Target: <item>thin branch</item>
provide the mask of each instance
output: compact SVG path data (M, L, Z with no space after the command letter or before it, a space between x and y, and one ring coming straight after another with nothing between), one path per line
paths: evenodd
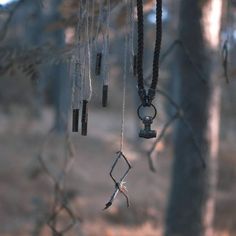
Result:
M24 4L27 0L20 0L18 1L17 1L9 12L8 15L9 13L8 17L3 26L0 33L0 42L4 40L6 36L9 26L15 14L20 7L20 6Z
M156 170L152 156L153 151L155 150L156 146L161 140L164 136L169 126L178 118L182 120L186 128L189 130L192 141L197 151L198 155L197 155L200 161L203 168L205 168L206 164L204 159L202 153L201 147L194 132L192 127L188 121L185 117L184 112L181 106L177 104L167 92L157 87L156 92L162 96L175 108L176 112L170 119L167 123L165 123L161 131L156 140L153 144L151 148L147 153L149 165L149 167L152 172L156 172Z
M188 121L185 117L184 112L180 106L174 101L168 93L160 89L157 89L157 92L163 96L169 101L172 106L176 108L177 112L179 113L179 117L184 123L186 127L189 131L191 134L192 140L197 150L199 155L197 156L199 157L203 167L204 169L206 166L206 164L202 154L202 151L199 143L194 132L192 127Z
M168 56L172 53L174 49L178 46L182 49L185 56L189 61L196 74L201 81L201 82L206 83L207 81L207 80L200 69L193 60L191 56L191 54L187 48L181 40L178 39L174 41L161 56L160 61L160 63L163 63Z
M152 172L156 172L156 169L154 163L154 159L153 161L152 155L158 143L163 139L165 134L168 129L177 118L179 118L179 113L178 111L168 120L170 121L166 122L161 130L161 131L158 135L150 150L147 152L148 156L149 167Z

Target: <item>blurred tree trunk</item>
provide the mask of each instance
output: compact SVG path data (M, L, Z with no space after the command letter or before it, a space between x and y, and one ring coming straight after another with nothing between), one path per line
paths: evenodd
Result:
M43 20L42 9L39 3L38 4L32 1L27 4L27 8L24 12L25 15L27 13L28 17L27 21L25 25L27 34L25 34L26 42L27 40L27 45L31 47L39 47L42 40L43 31L42 33L43 25ZM36 117L40 117L41 115L43 99L43 81L42 77L40 78L36 78L36 79L33 83L34 92L34 96L32 100L33 110L33 115Z
M50 77L51 85L50 89L55 110L55 129L59 132L64 132L67 126L68 116L68 111L70 103L69 92L69 82L66 65L64 62L60 62L60 63L56 65L52 65L48 75ZM59 12L59 6L63 0L50 0L48 4L48 9L46 13L48 16L47 20L47 24L57 24L59 21L60 23L61 15ZM65 37L63 28L58 27L58 28L52 30L49 34L49 42L54 46L59 48L63 48L65 44Z
M206 80L206 85L200 80L183 52L179 52L177 60L180 76L180 87L179 85L180 102L187 110L185 116L192 128L198 142L207 165L205 171L201 166L198 150L192 141L191 134L184 124L180 121L177 126L174 151L175 155L173 166L172 183L166 219L166 236L197 236L212 235L213 231L212 227L214 212L216 183L217 177L217 159L219 134L220 100L220 88L217 82L216 71L216 52L219 42L222 0L181 0L180 10L179 38L190 52L192 59L200 69Z
M170 73L170 77L167 81L166 87L165 89L171 94L173 99L178 103L179 103L179 94L180 78L179 67L177 63L176 62L176 53L180 50L177 45L171 53L173 53L170 55L171 59L168 64L168 70ZM175 37L170 37L170 42L169 40L168 45L171 45L176 39L177 41L178 36L179 14L178 15L179 12L180 0L174 0L176 1L171 1L169 2L169 6L171 18L171 23L169 29L168 35L175 35ZM176 111L174 107L173 107L167 100L165 104L165 109L167 116L168 117L174 115Z

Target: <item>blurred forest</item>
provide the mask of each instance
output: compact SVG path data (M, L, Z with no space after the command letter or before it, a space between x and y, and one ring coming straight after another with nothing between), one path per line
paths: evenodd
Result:
M157 131L157 138L152 140L139 139L138 134L142 125L137 116L137 108L140 102L137 93L137 79L130 71L133 65L133 57L137 52L137 33L136 0L15 0L11 1L0 1L0 154L0 236L65 236L132 236L236 236L236 160L234 156L236 152L236 114L234 110L236 103L236 65L234 61L236 54L236 0L164 0L162 20L163 31L160 64L160 75L155 102L158 114L152 127ZM91 46L92 50L80 55L84 63L80 69L91 75L92 93L88 114L88 136L84 137L71 131L74 86L72 82L74 74L79 73L75 68L78 51L78 44ZM128 69L126 84L126 101L124 135L124 152L132 167L125 180L124 192L129 195L130 205L127 209L125 197L120 192L116 197L111 207L106 211L102 210L114 189L114 184L109 175L116 153L119 149L122 120L123 82L125 65ZM152 68L153 52L156 20L154 0L144 0L144 72L145 82L149 84ZM95 74L96 57L99 50L106 53L105 58L106 62L100 77ZM102 89L109 79L108 107L102 107ZM119 176L126 168L123 163L119 163L115 175ZM126 37L129 37L128 57L124 57ZM87 17L87 29L80 21L84 13Z

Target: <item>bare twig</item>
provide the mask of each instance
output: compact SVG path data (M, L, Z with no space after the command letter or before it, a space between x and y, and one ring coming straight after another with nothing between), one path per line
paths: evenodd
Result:
M192 141L197 151L202 167L205 168L206 166L205 160L204 159L202 153L201 147L197 139L193 129L192 127L186 118L183 110L171 97L168 93L163 90L159 88L158 87L157 91L160 95L167 99L172 106L176 109L176 112L170 119L163 127L161 131L156 140L149 151L147 152L148 156L150 170L154 172L155 172L155 168L152 157L152 153L153 153L156 147L156 146L161 140L164 136L168 128L175 120L179 118L184 123L185 127L189 130Z
M200 80L204 83L208 82L207 81L205 77L200 69L193 60L191 56L191 54L187 48L181 40L177 39L171 44L161 56L160 61L160 63L163 63L165 60L176 47L179 46L182 50L184 54L189 61L196 74Z
M8 14L9 14L1 30L0 35L0 42L4 40L6 36L8 29L9 26L16 12L20 7L20 6L24 4L27 0L20 0L18 1L17 1L9 12Z
M156 170L153 159L152 160L152 155L157 145L163 138L167 130L178 117L179 119L179 112L177 111L169 120L169 121L165 123L157 137L150 150L147 152L148 156L149 167L152 172L156 172Z

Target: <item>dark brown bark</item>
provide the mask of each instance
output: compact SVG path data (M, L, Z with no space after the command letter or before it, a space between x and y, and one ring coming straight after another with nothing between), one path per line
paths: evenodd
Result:
M174 159L172 177L172 183L166 220L166 236L203 236L205 233L205 216L209 195L209 185L213 179L209 177L211 173L211 152L212 138L209 134L210 124L211 120L210 113L215 87L212 86L212 78L214 58L214 51L207 39L208 26L202 23L206 13L204 9L206 5L213 0L181 0L180 12L179 37L189 51L193 60L204 76L206 83L204 84L198 77L188 60L183 53L179 53L176 61L178 65L180 73L180 102L186 109L186 118L191 126L201 148L203 156L207 164L207 168L203 169L199 158L199 154L192 140L191 134L183 122L180 121L177 126L174 151L175 155Z

